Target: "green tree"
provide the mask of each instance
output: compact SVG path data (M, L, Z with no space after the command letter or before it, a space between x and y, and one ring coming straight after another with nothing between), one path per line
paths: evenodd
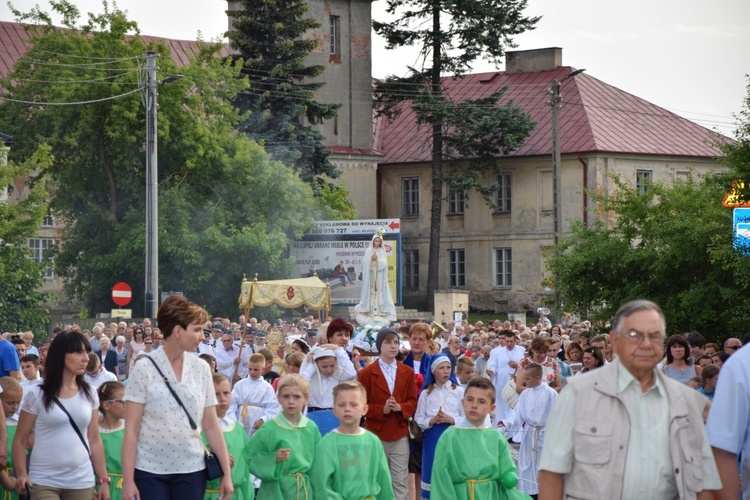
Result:
M750 179L750 84L741 114L735 142L719 138L718 144L726 155L721 161L729 169L723 174L677 182L672 185L652 184L644 195L639 195L633 187L615 178L616 189L612 195L595 195L603 214L615 214L609 225L598 218L589 229L577 223L572 234L558 245L548 263L562 306L567 309L588 310L594 319L608 320L621 304L634 298L648 298L663 306L670 332L697 330L712 341L747 334L750 308L750 248L735 248L732 210L722 206L721 201L736 178ZM744 200L750 200L749 191L745 187Z
M28 329L41 330L47 321L47 312L45 303L49 297L39 290L44 281L45 263L36 263L30 258L28 240L35 236L48 209L48 194L46 182L40 174L47 170L53 162L49 147L42 145L33 153L28 161L17 164L12 163L3 165L2 153L0 153L0 190L8 196L0 200L0 330L5 331L20 331Z
M572 234L558 245L548 263L561 302L566 309L583 310L588 307L593 319L606 320L611 318L618 307L625 302L637 298L646 298L656 302L664 309L670 333L697 330L714 340L730 331L745 332L750 315L750 259L733 249L732 212L720 205L726 185L713 178L678 181L671 185L651 184L645 194L639 195L634 187L615 179L616 189L610 196L596 196L603 213L615 213L610 225L598 218L589 229L578 223L573 227Z
M251 138L261 141L274 158L292 166L302 179L311 184L316 193L325 188L325 177L334 178L340 174L328 159L329 153L324 147L322 134L311 127L335 116L340 105L324 104L314 100L316 90L325 84L311 81L326 69L320 65L305 65L304 60L318 45L318 39L305 39L307 31L321 27L314 19L306 17L308 9L305 0L240 0L241 10L227 11L235 28L227 33L231 47L239 53L238 58L242 63L242 73L250 85L238 94L235 101L242 112L250 111L239 128ZM302 123L301 117L306 118L307 124Z
M85 303L85 307L93 312L111 309L109 290L116 281L127 281L134 287L133 314L143 312L145 224L145 112L142 106L143 54L150 49L159 53L160 78L180 73L185 77L159 88L159 192L160 290L181 291L216 314L234 314L243 272L260 274L265 279L287 277L293 265L287 256L288 239L300 235L315 213L311 189L289 168L271 160L260 145L235 131L242 117L230 102L248 83L238 77L239 69L219 56L219 44L203 44L200 55L184 67L175 67L167 48L159 42L146 43L138 34L137 26L120 10L108 8L79 25L79 11L67 1L55 1L51 9L64 15L65 30L52 28L48 15L37 9L18 17L37 26L31 29L30 49L1 84L13 100L59 103L97 101L89 104L36 106L10 101L2 105L0 126L16 137L14 156L25 159L40 140L50 144L57 160L48 172L55 187L52 206L67 226L56 259L57 271L65 278L67 291Z
M428 267L427 298L429 310L433 307L434 293L438 286L443 187L444 183L466 193L474 189L489 203L496 186L486 182L487 172L498 168L500 157L521 146L534 125L522 111L511 103L500 104L503 92L479 99L454 102L444 91L442 81L443 74L452 74L455 79L463 76L478 58L484 58L496 64L500 62L507 46L513 46L512 37L533 28L539 18L524 17L522 12L526 6L526 0L490 0L486 1L460 0L445 2L438 0L387 0L387 13L397 18L387 22L374 21L373 25L376 32L384 37L389 49L415 45L421 47L422 67L411 68L407 77L391 76L376 86L376 104L381 114L392 117L404 110L403 101L410 101L419 123L430 127L432 185L430 219L430 247Z

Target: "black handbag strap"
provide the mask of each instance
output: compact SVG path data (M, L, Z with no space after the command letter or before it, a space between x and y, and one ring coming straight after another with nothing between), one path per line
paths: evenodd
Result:
M184 411L189 421L190 425L193 430L197 432L197 426L196 424L190 415L187 409L182 402L170 384L167 378L162 371L158 366L154 359L147 355L145 358L149 360L154 366L159 374L162 378L172 395L177 402Z
M53 400L58 406L67 416L71 425L75 431L85 448L90 459L91 459L91 453L89 447L84 438L81 432L72 417L66 409L60 402L56 397L52 397Z

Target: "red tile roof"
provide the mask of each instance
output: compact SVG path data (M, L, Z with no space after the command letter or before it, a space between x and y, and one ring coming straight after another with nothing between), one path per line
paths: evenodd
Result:
M644 100L583 73L565 81L560 89L564 99L560 115L560 141L562 154L592 153L596 152L647 155L712 158L723 155L713 144L719 136L714 132ZM523 108L537 124L523 146L508 156L517 157L551 155L551 113L548 90L553 79L561 80L575 68L560 67L553 71L507 74L503 72L473 74L457 81L447 77L443 81L448 95L457 100L484 97L507 86L502 103L512 101ZM397 164L429 161L431 145L426 142L429 133L427 125L418 126L414 112L408 109L392 122L380 118L375 126L375 148L386 155L380 164Z
M26 44L30 37L21 23L0 21L0 77L5 77L13 68L14 62L27 52L28 48ZM176 40L152 36L142 35L142 39L147 44L153 41L161 41L169 48L173 61L179 65L185 65L198 54L201 45L196 41ZM228 56L228 49L226 45L219 55Z

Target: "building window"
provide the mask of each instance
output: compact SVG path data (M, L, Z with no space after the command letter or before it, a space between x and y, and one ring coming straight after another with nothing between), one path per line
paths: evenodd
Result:
M510 173L502 173L497 176L497 183L498 189L496 195L496 199L495 203L496 207L496 213L511 213L511 196L512 192L511 183L512 178Z
M650 170L636 170L636 187L638 195L643 195L648 192L650 184L652 183L652 176L653 172Z
M448 186L448 215L464 215L464 192L455 188Z
M465 254L463 249L459 249L457 250L449 250L449 270L450 288L465 287Z
M404 178L402 181L402 194L403 204L402 215L406 217L415 216L419 216L419 177L413 178Z
M512 284L512 252L511 248L501 248L495 250L495 286L502 287L510 287Z
M44 216L42 224L43 227L54 227L55 221L53 216L51 210L48 210L47 214Z
M405 289L419 290L419 250L405 250L403 254L403 284Z
M44 262L50 264L45 267L45 275L46 279L54 279L54 267L52 257L52 250L55 244L55 240L48 238L36 238L34 239L29 239L29 248L31 251L31 257L36 263L40 264Z
M340 16L329 16L330 32L330 55L337 56L341 56L340 39Z

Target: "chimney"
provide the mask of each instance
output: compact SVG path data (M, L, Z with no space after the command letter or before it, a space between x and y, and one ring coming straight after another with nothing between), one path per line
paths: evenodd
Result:
M516 51L506 51L506 66L505 73L510 74L549 71L555 70L562 65L562 48L554 47L540 49Z

